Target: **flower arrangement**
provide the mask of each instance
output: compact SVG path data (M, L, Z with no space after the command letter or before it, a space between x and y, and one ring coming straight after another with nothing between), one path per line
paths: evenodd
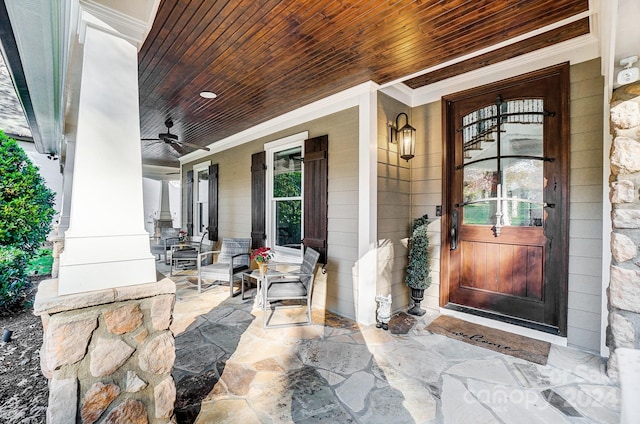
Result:
M185 241L187 236L187 232L183 230L180 230L178 236L178 238L180 242L184 242Z
M250 258L260 265L261 264L267 263L273 258L274 254L273 250L268 247L261 247L254 250Z

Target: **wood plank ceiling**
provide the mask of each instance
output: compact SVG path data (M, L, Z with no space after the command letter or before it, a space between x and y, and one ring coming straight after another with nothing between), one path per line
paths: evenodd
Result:
M152 138L165 131L164 120L171 117L176 125L170 131L179 135L180 140L204 146L312 102L370 80L382 84L401 79L406 76L563 20L588 10L588 0L385 0L261 0L162 0L155 22L139 55L139 79L142 138ZM405 82L412 89L587 33L590 29L586 18L526 40ZM167 144L143 142L143 162L149 164L176 165L177 151ZM218 98L203 99L198 94L204 90L215 92Z

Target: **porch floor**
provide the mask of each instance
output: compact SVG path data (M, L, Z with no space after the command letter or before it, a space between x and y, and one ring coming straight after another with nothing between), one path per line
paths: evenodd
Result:
M271 329L262 329L262 311L253 307L253 299L229 298L229 286L218 286L198 295L192 270L173 276L177 289L172 330L176 337L176 360L173 374L177 388L176 414L179 422L214 423L462 423L618 423L620 418L620 388L605 375L605 361L598 356L572 349L552 345L547 366L542 366L431 333L425 328L438 314L428 312L405 334L395 334L372 326L364 327L325 311L314 311L314 323L308 326ZM158 263L158 271L168 274L165 264Z

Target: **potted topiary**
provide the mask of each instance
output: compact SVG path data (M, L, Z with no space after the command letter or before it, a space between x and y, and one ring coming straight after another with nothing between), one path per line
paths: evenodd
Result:
M412 235L409 241L409 251L407 271L405 282L411 290L411 297L413 305L407 312L411 314L420 316L425 314L424 310L420 308L420 304L424 297L424 292L431 284L429 257L428 247L429 243L427 232L428 220L428 214L414 220L412 227Z

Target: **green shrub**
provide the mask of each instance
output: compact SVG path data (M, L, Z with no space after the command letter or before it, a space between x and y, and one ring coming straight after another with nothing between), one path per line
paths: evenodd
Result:
M28 253L13 246L0 246L0 306L4 309L10 309L18 304L25 297L24 293L29 286L29 283L26 277L25 272L28 260Z
M415 289L425 289L429 288L431 281L429 258L429 242L427 230L429 221L427 215L414 220L412 227L411 245L409 253L407 272L405 282L408 287Z
M30 255L34 254L46 239L51 229L52 219L55 212L53 208L54 200L54 194L46 185L37 168L33 165L24 151L17 142L0 131L0 246L13 246L25 251Z
M26 298L30 285L26 277L27 265L30 257L34 256L46 239L51 229L53 214L54 194L46 185L37 168L32 163L17 141L8 137L0 130L0 307L9 310L21 304Z
M29 261L26 270L26 275L29 276L43 275L47 275L51 274L52 267L53 261L52 250L48 248L40 248L36 254Z

